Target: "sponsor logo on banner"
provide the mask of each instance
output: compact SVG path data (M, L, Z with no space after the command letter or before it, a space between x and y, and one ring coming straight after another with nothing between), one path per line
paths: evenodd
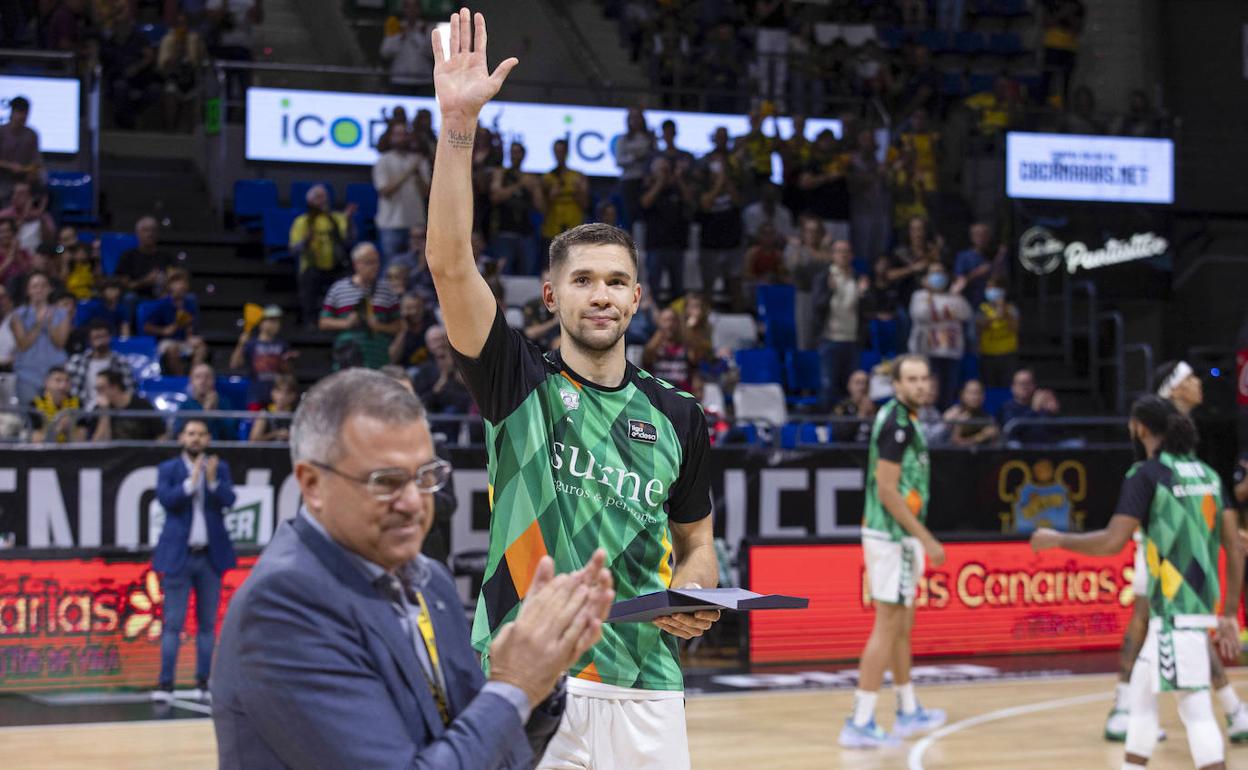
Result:
M1075 460L1065 460L1055 465L1050 459L1042 459L1030 464L1020 460L1011 460L1002 465L998 475L998 495L1000 500L1009 505L1009 510L1001 513L1002 532L1029 533L1040 527L1047 527L1067 531L1082 531L1087 512L1074 509L1074 504L1085 500L1087 493L1087 473L1083 463Z
M1169 242L1164 238L1152 232L1132 234L1128 239L1109 238L1102 246L1094 249L1082 242L1064 243L1046 228L1037 226L1029 229L1022 234L1019 243L1019 259L1024 268L1037 275L1051 274L1064 262L1068 273L1073 274L1079 270L1089 271L1125 263L1164 256L1169 250Z
M440 126L440 113L433 98L256 87L247 90L246 153L247 160L328 164L373 165L377 158L376 143L385 130L390 115L397 106L403 106L409 116L426 109L432 113L435 132ZM627 109L495 101L484 106L479 122L497 134L504 147L514 140L525 144L527 151L523 172L544 173L555 166L552 145L558 138L569 142L568 166L584 174L617 177L620 171L615 154L616 145L625 130ZM744 135L749 129L747 116L658 110L646 111L647 122L656 133L663 120L672 119L677 125L677 146L700 157L712 148L711 135L717 127L724 126L732 136ZM842 136L840 120L809 119L805 131L812 140L825 129ZM791 136L792 124L788 118L777 118L766 130L778 130L781 136Z
M75 78L33 77L2 75L0 79L0 122L7 123L10 119L10 102L17 97L25 97L31 104L28 125L39 134L40 150L45 153L76 154L79 150L80 118L80 82Z
M1174 202L1173 142L1168 139L1011 132L1007 136L1006 159L1006 189L1008 197L1025 199L1170 204Z

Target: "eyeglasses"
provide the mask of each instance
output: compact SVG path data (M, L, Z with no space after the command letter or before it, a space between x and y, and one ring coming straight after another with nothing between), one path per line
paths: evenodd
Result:
M452 468L450 463L440 459L435 459L417 469L414 474L400 468L390 468L373 471L362 479L345 473L330 465L316 461L308 461L311 465L339 476L345 479L364 486L372 497L380 502L390 503L399 498L410 483L415 482L417 489L423 493L434 493L442 489L449 480Z

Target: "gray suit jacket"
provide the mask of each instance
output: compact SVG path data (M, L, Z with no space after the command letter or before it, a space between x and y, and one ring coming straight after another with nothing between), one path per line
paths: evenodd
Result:
M334 768L471 770L532 767L557 728L562 712L562 694L538 706L524 726L514 705L495 693L480 693L485 681L474 652L451 576L445 567L428 562L430 576L422 589L430 607L452 715L451 725L444 727L412 646L387 599L382 598L344 551L299 517L283 524L230 604L219 640L210 684L221 768Z

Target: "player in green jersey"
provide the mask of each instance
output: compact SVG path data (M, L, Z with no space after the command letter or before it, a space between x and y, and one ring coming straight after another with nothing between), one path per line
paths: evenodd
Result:
M691 396L631 365L626 359L624 334L641 301L636 248L627 232L605 224L583 225L559 235L550 246L550 280L543 285L543 302L560 323L559 351L547 355L507 323L484 279L478 274L471 249L473 144L480 110L497 92L517 60L508 58L491 74L486 67L484 18L462 9L450 22L450 58L443 60L440 37L434 33L434 79L442 120L429 205L427 259L457 362L485 422L491 507L490 548L472 636L487 668L490 639L517 613L536 562L548 553L561 573L577 569L600 547L605 550L619 600L676 586L716 586L718 567L714 549L707 461L708 431L702 412ZM539 768L688 768L689 761L677 640L701 635L718 617L718 613L675 614L648 624L606 624L602 640L569 670L567 713Z
M930 367L925 357L906 354L895 361L893 371L894 397L877 412L870 439L862 538L867 577L876 612L873 629L859 662L859 686L855 693L854 710L840 734L839 745L848 748L878 748L895 746L901 738L940 726L946 720L943 710L923 708L918 704L910 678L911 641L918 581L922 578L925 558L938 568L945 560L944 548L924 525L929 497L930 465L926 442L916 423L916 414L930 387ZM877 726L873 714L885 672L891 668L898 696L897 716L891 736Z
M1089 555L1119 554L1137 527L1143 530L1149 582L1148 598L1150 618L1144 643L1134 665L1130 682L1125 770L1145 767L1158 739L1157 692L1180 691L1179 710L1195 766L1204 770L1225 769L1223 740L1210 697L1210 649L1207 629L1215 629L1217 652L1228 657L1238 652L1237 612L1243 567L1234 530L1223 526L1224 489L1219 475L1194 455L1198 437L1193 422L1162 397L1149 395L1134 402L1128 426L1133 440L1143 447L1147 459L1132 466L1125 479L1115 512L1105 529L1087 533L1062 533L1045 527L1034 531L1031 541L1034 549L1061 548ZM1226 601L1221 615L1216 615L1221 592L1218 568L1218 547L1227 550Z

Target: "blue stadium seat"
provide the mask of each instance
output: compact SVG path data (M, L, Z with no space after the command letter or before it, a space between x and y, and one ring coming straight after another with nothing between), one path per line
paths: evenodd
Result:
M372 221L376 216L378 208L378 193L371 183L349 183L346 188L346 200L347 204L354 203L358 205L359 213L365 221Z
M878 351L868 350L861 352L859 360L859 368L869 373L877 365L883 360L882 357Z
M1020 36L1014 33L997 33L990 36L985 50L989 53L997 55L1007 56L1011 56L1025 52Z
M764 325L764 344L779 351L794 349L797 341L795 307L796 299L796 288L790 284L776 284L774 285L760 285L757 289L757 315Z
M878 29L877 34L884 48L895 49L901 48L905 43L907 38L907 33L905 29L901 28L888 27Z
M267 209L279 207L277 185L272 180L262 179L235 180L233 191L233 210L236 220L248 230L261 230L263 214Z
M122 356L130 366L135 381L140 382L161 376L160 362L157 353L157 341L155 337L144 335L139 335L127 338L113 337L111 344L112 350Z
M218 393L225 397L231 403L231 408L241 410L246 408L248 391L250 384L249 379L241 376L231 376L221 375L216 378L216 386Z
M969 31L955 33L953 47L956 52L964 54L975 54L983 51L986 44L984 37L981 33Z
M1007 387L985 388L985 393L984 410L989 414L995 416L1000 409L1002 405L1009 401L1013 398L1011 389Z
M48 186L51 206L55 219L62 224L89 223L95 220L93 208L94 184L92 176L87 173L67 171L53 171L48 174Z
M784 383L779 353L776 349L768 347L737 350L734 355L740 371L741 383Z
M934 29L929 29L921 32L918 37L918 42L933 53L940 53L949 51L951 48L951 35L946 31Z
M86 230L76 230L79 241L90 246L96 239L96 235L92 231Z
M795 423L791 422L781 427L780 436L780 445L782 449L794 449L803 444L815 444L820 443L816 424L808 422Z
M315 185L320 184L326 187L328 194L330 207L333 208L335 201L335 197L333 185L327 182L321 182L310 180L296 180L291 182L290 191L290 207L302 210L306 207L306 197L307 191Z
M149 300L138 303L136 310L136 320L135 331L142 335L146 335L146 323L161 301L159 300Z
M788 350L785 354L785 369L789 393L786 398L789 406L813 406L818 404L822 378L819 353L815 350Z
M889 320L871 319L868 324L868 336L871 350L878 352L882 358L893 358L900 352L898 338L899 322L896 318ZM906 347L904 340L900 347Z
M968 94L974 94L993 91L998 75L990 72L972 72L968 78Z
M139 33L144 37L151 46L158 48L168 31L168 26L158 23L141 24L138 28Z
M263 243L269 260L274 261L286 259L290 259L289 246L290 229L299 214L299 209L278 207L265 210L262 216Z
M980 368L978 355L972 352L966 351L960 363L959 382L964 383L972 379L979 379L980 375Z
M138 237L131 233L115 232L105 232L100 234L100 245L102 270L105 275L114 275L121 256L125 252L138 246Z

